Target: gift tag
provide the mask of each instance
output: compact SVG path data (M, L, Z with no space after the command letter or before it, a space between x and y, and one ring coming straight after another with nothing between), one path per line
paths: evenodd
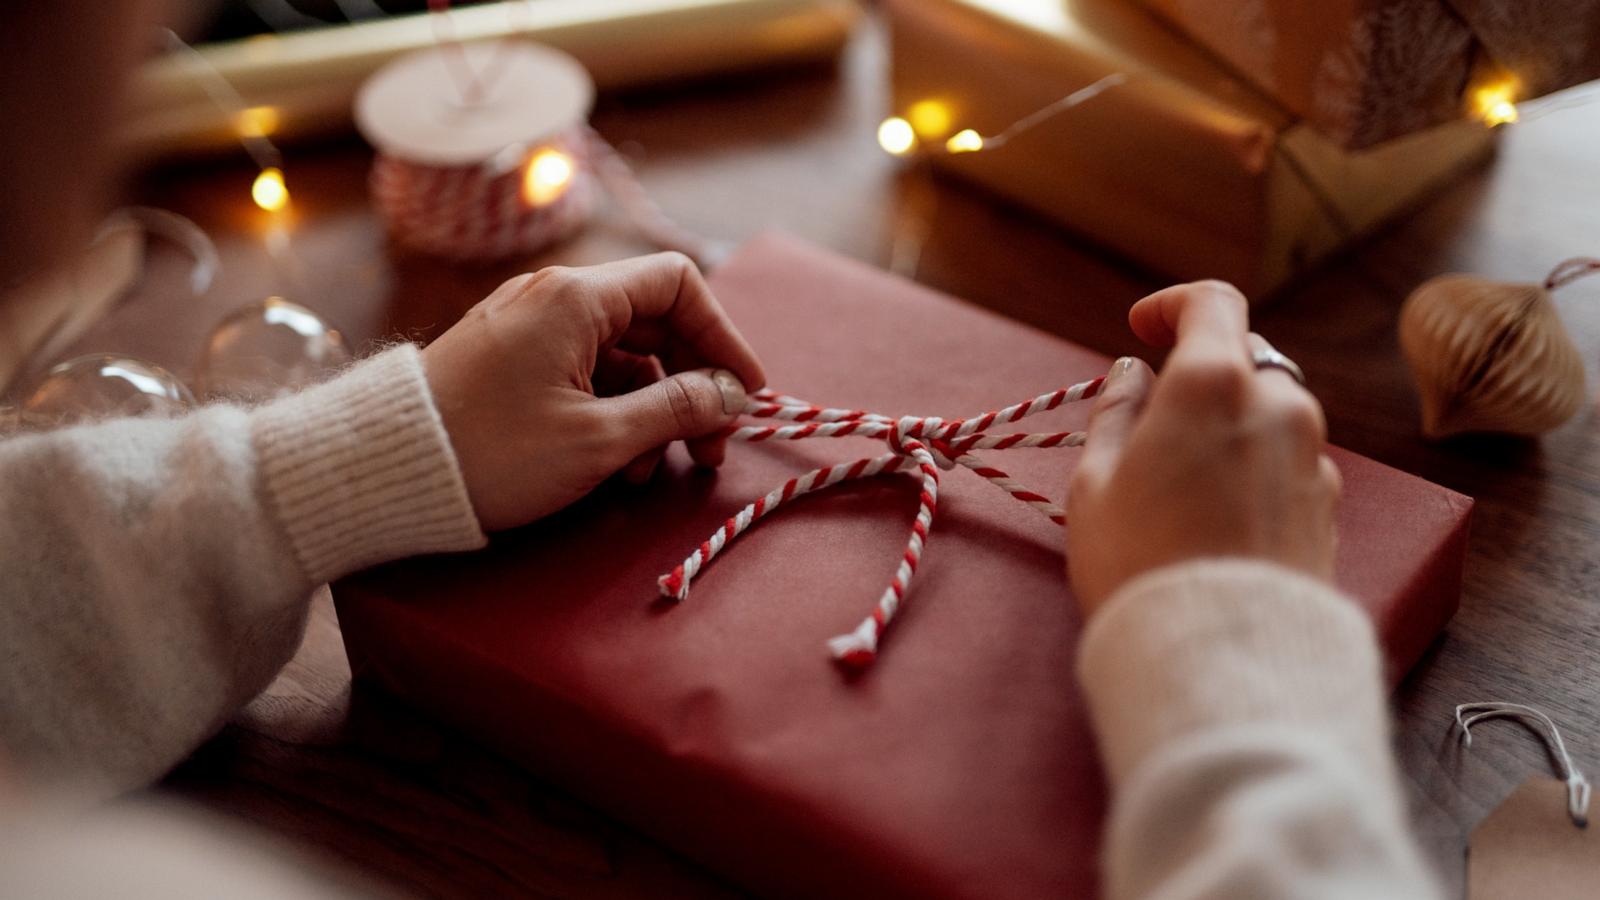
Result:
M1469 838L1467 882L1469 900L1502 900L1506 898L1536 898L1550 900L1594 897L1600 869L1600 829L1588 828L1591 786L1574 761L1555 722L1545 713L1523 704L1500 700L1457 705L1455 716L1464 746L1471 747L1473 724L1498 717L1515 721L1538 735L1557 764L1560 779L1530 778L1478 824Z
M1509 900L1513 898L1537 898L1541 900L1563 900L1595 897L1600 887L1600 827L1580 827L1569 813L1569 785L1563 780L1534 777L1524 782L1472 832L1469 841L1467 882L1469 900Z

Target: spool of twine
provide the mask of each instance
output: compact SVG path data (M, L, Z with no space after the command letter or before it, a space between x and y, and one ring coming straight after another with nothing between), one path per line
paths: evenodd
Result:
M597 203L593 173L580 151L585 145L584 132L574 129L547 142L547 147L572 161L566 181L554 196L537 203L527 199L525 166L499 172L492 165L446 166L421 164L380 152L375 159L369 183L373 202L395 242L410 249L461 262L487 262L534 253L572 234L589 219Z
M586 124L594 96L594 84L580 63L560 51L525 41L467 45L451 43L403 57L380 70L363 86L354 105L357 127L377 151L370 181L372 201L397 245L458 262L483 263L532 255L573 234L592 218L603 193L610 196L634 228L660 248L681 250L705 266L720 258L721 248L677 226L650 201L618 153Z

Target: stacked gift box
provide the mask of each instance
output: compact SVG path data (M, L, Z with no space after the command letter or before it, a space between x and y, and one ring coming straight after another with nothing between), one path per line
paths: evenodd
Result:
M1499 102L1535 97L1600 76L1600 0L1344 0L1310 3L1299 0L1249 0L1225 3L1214 0L1141 0L1144 4L1298 116L1348 148L1362 148L1471 115L1493 115Z
M929 153L934 165L1041 213L1091 240L1171 278L1221 277L1254 295L1266 294L1412 206L1493 152L1494 124L1516 115L1512 101L1599 75L1600 17L1581 10L1562 32L1544 3L1493 12L1493 4L1406 0L1307 4L1288 0L1225 3L1189 0L1022 2L1018 0L890 0L894 106L917 130L921 143L936 148L963 127L990 135L1107 74L1123 73L1125 82L1030 129L1024 137L982 153ZM1560 50L1534 54L1540 27Z

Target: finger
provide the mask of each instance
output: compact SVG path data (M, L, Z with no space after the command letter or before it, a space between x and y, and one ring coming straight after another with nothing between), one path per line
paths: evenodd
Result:
M1338 552L1337 511L1342 493L1342 476L1338 467L1328 455L1324 454L1319 457L1319 477L1325 494L1327 505L1326 520L1327 536L1322 574L1331 581Z
M664 455L665 447L656 447L636 457L622 470L621 475L626 482L636 485L642 485L651 480L657 470Z
M1339 468L1326 453L1319 455L1319 476L1326 492L1336 503L1342 494L1343 479Z
M1148 340L1173 342L1173 348L1164 365L1155 392L1154 404L1169 404L1190 414L1207 411L1200 421L1224 422L1243 412L1253 395L1253 371L1247 339L1249 314L1243 296L1228 284L1212 281L1189 284L1166 289L1141 300L1129 320Z
M1247 348L1244 338L1248 331L1248 305L1243 296L1232 285L1218 281L1202 281L1165 288L1141 299L1130 309L1129 320L1133 331L1145 342L1158 347L1176 347L1180 352L1187 346L1193 352L1215 353L1223 350L1236 355L1243 355Z
M597 396L615 396L648 387L666 376L659 360L652 356L642 356L613 349L602 352L595 374L595 392ZM654 476L664 455L665 446L658 446L634 458L621 472L623 479L629 484L644 485Z
M1291 373L1281 368L1271 365L1258 368L1259 377L1266 379L1266 383L1281 387L1291 387L1296 390L1306 390ZM1252 356L1252 364L1255 355L1265 351L1275 351L1275 347L1262 336L1254 332L1250 332L1247 336L1247 344Z
M700 369L677 373L638 390L614 397L597 399L602 415L611 418L622 443L617 449L631 458L678 440L687 440L715 434L733 421L748 402L748 395L738 380L727 370Z
M691 458L697 465L707 468L719 468L725 460L726 454L727 439L722 428L708 436L688 439L685 444ZM726 402L732 403L736 402L741 412L749 396L741 394L737 395L725 394L724 398Z
M659 359L653 356L636 354L615 348L605 348L599 353L592 378L593 392L598 396L612 396L643 388L665 377L666 373Z
M686 447L692 459L697 465L707 468L716 468L721 466L726 457L727 438L719 432L705 437L686 440Z
M1256 381L1256 391L1263 408L1272 412L1284 433L1295 440L1295 445L1303 449L1302 460L1312 458L1309 454L1320 454L1327 439L1327 424L1325 415L1319 402L1294 376L1280 368L1268 366L1257 368L1251 377ZM1258 334L1250 333L1246 338L1252 352L1273 349L1271 344Z
M1108 472L1113 469L1144 407L1154 380L1154 372L1141 360L1125 356L1114 363L1091 413L1087 427L1088 435L1079 466Z
M595 266L591 273L614 290L602 290L600 295L607 300L606 314L610 330L601 340L604 345L618 341L637 325L649 328L649 322L663 323L673 342L688 347L702 364L729 370L751 391L765 386L765 374L756 355L713 296L700 272L687 257L679 253L662 253Z

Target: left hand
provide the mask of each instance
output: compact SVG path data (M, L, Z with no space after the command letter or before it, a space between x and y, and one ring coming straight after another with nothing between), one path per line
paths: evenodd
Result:
M756 356L713 297L696 266L682 254L664 253L585 268L551 267L507 281L422 352L428 381L461 467L471 501L485 531L523 525L570 504L619 471L639 483L653 472L669 442L685 440L695 461L711 467L722 463L725 441L715 436L741 412L749 392L764 386L766 377Z

